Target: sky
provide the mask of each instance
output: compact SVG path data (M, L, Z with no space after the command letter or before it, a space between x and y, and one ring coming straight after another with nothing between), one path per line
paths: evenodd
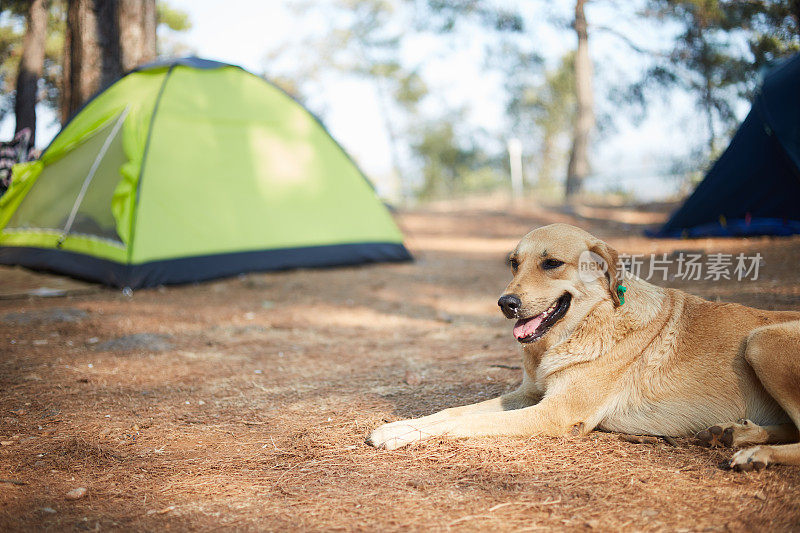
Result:
M310 8L303 12L297 12L298 0L169 0L170 5L189 13L192 29L175 37L197 55L239 65L250 71L269 74L272 69L268 55L305 33L324 30L326 22L322 13ZM677 94L662 102L654 102L647 120L636 124L621 114L615 118L613 129L603 135L601 142L595 144L591 163L597 175L588 181L589 188L603 189L616 184L632 189L641 200L654 199L672 192L676 185L659 177L665 155L685 152L704 135L703 125L688 96ZM330 132L354 158L383 194L388 192L391 160L385 123L374 87L365 81L339 78L326 85L324 94L309 98L309 106L320 115ZM476 39L465 36L451 43L451 53L426 71L433 92L440 91L441 99L451 105L463 104L468 111L467 119L471 124L503 135L503 101L497 94L497 80L487 75L475 58ZM553 28L552 19L569 16L573 2L569 0L557 0L538 4L529 0L508 0L524 6L547 5L546 10L526 13L548 64L553 64L575 45L574 33L567 28ZM645 66L644 62L615 36L600 31L592 34L590 42L597 86L614 79L635 78ZM648 45L667 39L669 32L660 27L633 27L620 12L627 3L590 3L586 15L594 27L610 26L636 40L646 37ZM39 114L37 146L45 146L59 129L52 111L42 109ZM412 59L425 57L427 44L423 40L405 52ZM7 120L0 127L0 137L9 138L14 126ZM617 111L598 101L599 112L615 115ZM281 61L293 61L293 57L280 57ZM294 49L291 53L301 54L302 50Z

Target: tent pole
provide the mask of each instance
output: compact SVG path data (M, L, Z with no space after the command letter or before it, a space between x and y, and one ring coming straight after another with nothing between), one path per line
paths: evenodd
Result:
M126 107L120 115L97 155L84 181L68 218L62 231L62 234L58 241L59 248L68 235L70 231L89 186L99 165L109 148L111 143L118 133L128 113L130 105Z

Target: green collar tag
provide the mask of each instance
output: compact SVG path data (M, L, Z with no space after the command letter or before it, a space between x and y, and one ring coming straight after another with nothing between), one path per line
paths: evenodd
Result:
M620 305L624 305L625 301L624 295L627 290L627 288L626 287L622 285L618 285L617 289L617 293L620 301Z

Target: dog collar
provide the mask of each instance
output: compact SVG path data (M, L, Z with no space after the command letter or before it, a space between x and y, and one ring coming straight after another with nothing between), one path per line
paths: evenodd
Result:
M617 288L617 294L619 298L620 302L620 305L624 305L625 302L624 295L627 290L628 289L624 286L620 284Z

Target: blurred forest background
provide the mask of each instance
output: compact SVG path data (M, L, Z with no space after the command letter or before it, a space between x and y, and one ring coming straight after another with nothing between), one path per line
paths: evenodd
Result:
M263 52L262 74L301 101L324 121L337 105L336 94L327 90L334 79L354 78L373 87L391 157L384 176L371 175L383 197L401 203L509 190L514 160L522 163L515 171L521 189L549 201L570 201L598 194L628 199L659 182L669 183L664 194L679 195L688 191L722 150L746 111L765 69L800 50L800 0L559 0L295 0L280 3L291 11L294 36ZM137 65L161 57L186 55L196 51L181 38L192 26L192 8L154 0L33 0L0 2L0 120L15 120L16 129L36 127L36 111L48 110L62 123L93 94ZM700 135L687 135L681 146L652 147L655 157L647 168L599 160L597 154L604 141L624 127L633 128L659 114L669 117L673 107L689 108ZM468 79L454 79L451 72L467 64L481 74L475 83L491 80L492 92L475 97ZM572 46L554 56L551 35L569 35ZM237 16L248 17L247 2L218 2L220 10L237 9ZM487 99L496 110L491 124L482 123L479 110ZM648 143L640 138L630 151ZM236 57L218 58L237 64ZM237 28L228 28L232 40Z

